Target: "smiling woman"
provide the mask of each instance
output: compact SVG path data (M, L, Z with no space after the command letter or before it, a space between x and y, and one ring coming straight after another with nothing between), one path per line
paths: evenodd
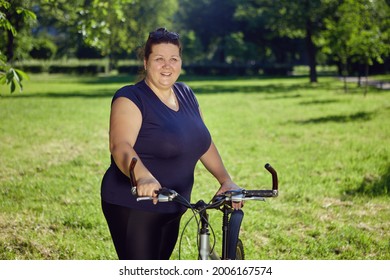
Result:
M172 84L176 82L180 74L182 63L178 47L175 45L168 43L154 45L153 51L148 59L144 58L144 66L148 76L145 78L145 82L161 100L167 106L176 111L179 109L177 99L172 89Z
M176 190L189 201L194 181L194 172L196 164L200 160L209 172L217 179L221 186L216 192L218 194L230 190L239 188L231 179L213 142L210 134L202 118L198 102L193 91L186 84L177 82L182 66L182 46L177 33L170 32L164 28L160 28L150 33L144 49L144 59L145 76L138 84L125 86L118 90L112 99L109 142L110 140L111 164L103 178L101 192L103 210L119 259L169 259L176 243L179 231L180 220L186 209L182 206L174 204L158 204L156 199L151 203L137 203L136 196L156 197L156 191L164 187ZM130 181L129 167L134 158L137 163L132 174L132 185ZM241 203L235 203L232 207L241 208Z

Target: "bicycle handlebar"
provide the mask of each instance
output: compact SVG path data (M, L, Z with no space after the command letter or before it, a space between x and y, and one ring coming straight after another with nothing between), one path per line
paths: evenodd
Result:
M271 173L272 177L272 189L264 190L246 190L244 189L229 191L217 196L213 200L215 203L217 200L222 202L229 201L238 202L246 200L264 200L269 197L278 197L278 178L277 173L273 167L268 163L264 166L267 171ZM180 195L176 191L165 188L163 188L156 192L158 195L157 200L160 202L166 202L176 200ZM134 174L134 169L137 159L133 158L130 165L129 170L130 176L130 180L132 188L131 191L133 195L137 196L136 186L136 182ZM136 201L148 200L152 200L152 197L138 197Z
M277 196L278 192L278 178L277 173L273 167L268 163L265 166L266 169L271 173L272 177L272 190Z

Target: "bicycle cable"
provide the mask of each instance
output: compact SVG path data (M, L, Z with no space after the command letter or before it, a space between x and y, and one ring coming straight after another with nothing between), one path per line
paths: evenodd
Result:
M196 219L197 229L197 248L199 248L200 233L201 221L198 217L199 213L206 210L206 209L215 208L215 207L219 202L211 204L209 204L203 208L201 209L196 209L189 201L179 194L178 193L174 200L181 200L178 202L186 206L187 208L191 209L193 215L191 216L184 226L180 235L179 242L179 250L178 255L180 261L181 257L181 250L184 234L185 231L192 220L192 219ZM213 241L212 248L211 246L211 251L214 251L216 244L215 232L212 226L206 221L208 224L211 234ZM199 250L198 252L198 259L199 257Z
M185 206L189 209L191 209L193 215L191 217L186 223L180 235L179 244L179 249L178 256L180 261L181 259L181 249L184 233L187 227L192 219L195 218L199 229L199 223L196 210L188 200L179 194L178 193L174 200L178 200L180 204L186 205Z

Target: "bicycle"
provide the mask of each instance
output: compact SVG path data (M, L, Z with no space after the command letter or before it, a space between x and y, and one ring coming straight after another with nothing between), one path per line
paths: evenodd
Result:
M246 190L244 189L229 191L214 197L209 203L205 203L202 199L193 204L189 202L177 192L171 189L163 188L157 191L158 197L158 202L176 202L192 210L194 217L199 217L198 222L198 240L197 244L198 250L198 259L203 260L211 259L212 260L244 260L245 256L243 242L239 237L239 233L244 214L243 210L234 210L231 205L231 202L240 202L248 200L257 200L264 201L268 198L277 197L279 192L278 189L278 178L277 173L273 167L268 163L263 167L271 173L272 177L272 189L264 190ZM210 209L216 209L222 211L222 251L220 257L215 249L215 235L213 245L211 245L210 236L210 231L209 216L207 212ZM132 186L132 193L136 196L136 184L133 170L136 162L135 157L130 164L130 178ZM149 200L154 199L151 197L138 197L137 201Z

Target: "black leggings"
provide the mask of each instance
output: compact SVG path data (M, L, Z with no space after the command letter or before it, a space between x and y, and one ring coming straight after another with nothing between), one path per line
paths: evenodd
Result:
M121 260L168 260L173 252L178 237L180 222L182 214L170 214L149 212L132 209L117 205L112 204L102 201L102 207L118 257Z

